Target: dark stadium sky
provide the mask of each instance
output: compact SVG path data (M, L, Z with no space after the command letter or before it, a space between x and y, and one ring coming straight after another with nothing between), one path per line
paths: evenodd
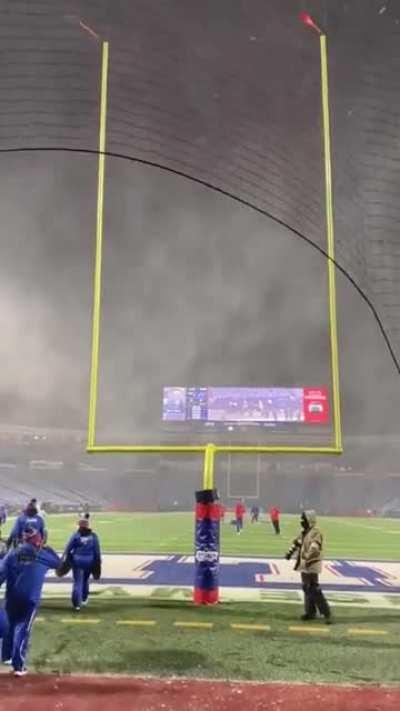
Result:
M314 39L293 20L300 9L312 10L331 30L338 257L380 303L376 290L373 251L380 238L371 232L372 218L381 217L383 240L389 229L384 219L394 219L392 207L377 199L379 210L373 214L370 177L359 165L364 154L357 114L367 100L365 84L357 83L358 72L386 51L391 72L396 68L377 23L400 34L392 2L288 2L197 2L120 0L107 2L37 3L44 23L28 15L29 2L17 2L0 6L14 32L19 61L34 64L36 48L44 51L31 74L39 93L33 95L22 82L14 93L12 81L21 82L9 43L1 53L0 104L11 108L0 119L0 146L57 145L94 148L96 141L99 44L76 24L79 17L111 41L109 148L162 162L212 180L273 211L323 245L322 178L320 155L318 75ZM176 176L115 159L107 160L104 284L99 425L122 437L146 439L159 428L162 385L209 384L270 385L322 384L329 378L326 315L326 269L320 255L268 219ZM2 423L81 428L86 426L93 256L96 209L96 157L58 153L22 153L1 155L0 391ZM399 433L400 382L372 316L356 292L338 275L339 322L345 433ZM73 66L69 47L88 53ZM397 191L393 174L389 190ZM372 38L368 56L364 45Z

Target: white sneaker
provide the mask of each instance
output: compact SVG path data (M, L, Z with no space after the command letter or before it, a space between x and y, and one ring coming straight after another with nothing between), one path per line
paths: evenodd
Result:
M22 677L26 675L28 673L26 669L22 669L24 670L14 670L14 676L18 677Z
M88 600L84 600L86 601L82 601L81 605L83 606L81 607L86 607L88 604Z
M5 660L2 662L4 665L11 666L12 662L11 658L6 660Z
M81 607L80 609L80 606L75 606L74 609L76 611L80 611Z

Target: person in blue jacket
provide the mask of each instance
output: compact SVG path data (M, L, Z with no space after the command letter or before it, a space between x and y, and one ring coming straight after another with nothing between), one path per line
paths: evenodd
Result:
M22 542L23 538L23 533L26 527L33 527L42 537L42 541L46 543L47 537L47 533L43 518L39 514L37 508L31 500L22 514L18 515L7 541L7 547L15 546Z
M75 610L79 611L81 607L87 604L89 593L89 581L91 574L95 579L99 579L101 574L101 552L98 536L94 533L90 527L90 521L88 516L84 515L79 519L77 532L72 535L65 550L62 560L65 567L64 573L72 567L73 577L72 604Z
M8 619L9 627L4 637L2 647L2 662L13 666L15 676L23 676L26 672L26 659L32 625L40 602L43 584L48 569L57 569L61 563L59 556L49 547L44 547L42 534L32 526L27 526L23 532L23 542L16 548L10 550L0 562L0 585L6 582L5 609Z

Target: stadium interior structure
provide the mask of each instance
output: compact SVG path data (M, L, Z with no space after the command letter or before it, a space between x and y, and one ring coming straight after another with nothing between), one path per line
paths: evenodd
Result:
M1 450L0 465L0 499L12 511L19 510L31 496L37 496L47 511L79 511L86 503L94 510L164 511L189 510L193 507L193 492L202 485L202 458L168 454L109 456L84 454L83 449L86 433L77 431L4 427L0 431ZM313 507L322 513L334 515L356 514L400 515L400 474L397 469L400 456L400 440L393 438L355 437L347 438L345 454L339 460L328 457L265 456L256 457L219 455L216 459L216 478L222 500L228 508L233 507L239 497L244 499L248 507L257 502L264 510L276 504L284 511L296 513L304 506ZM384 448L385 467L380 466L377 451Z

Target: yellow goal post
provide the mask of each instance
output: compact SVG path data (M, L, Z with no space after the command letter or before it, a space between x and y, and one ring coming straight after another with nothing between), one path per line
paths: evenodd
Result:
M147 445L143 444L109 445L96 443L96 426L98 391L101 311L103 246L107 119L108 101L108 84L110 53L109 42L103 41L101 55L100 112L99 124L97 210L92 325L92 344L90 374L90 386L88 420L87 452L95 454L110 453L135 453L158 454L165 453L203 455L203 489L214 489L214 462L216 454L252 454L337 455L342 453L342 437L340 393L339 361L335 267L335 242L334 227L330 116L327 41L326 35L320 34L321 91L323 128L323 152L325 184L326 238L328 297L328 314L330 349L330 369L331 373L333 434L331 444L327 446L287 445L244 446L236 445L219 445L211 443L198 445Z

